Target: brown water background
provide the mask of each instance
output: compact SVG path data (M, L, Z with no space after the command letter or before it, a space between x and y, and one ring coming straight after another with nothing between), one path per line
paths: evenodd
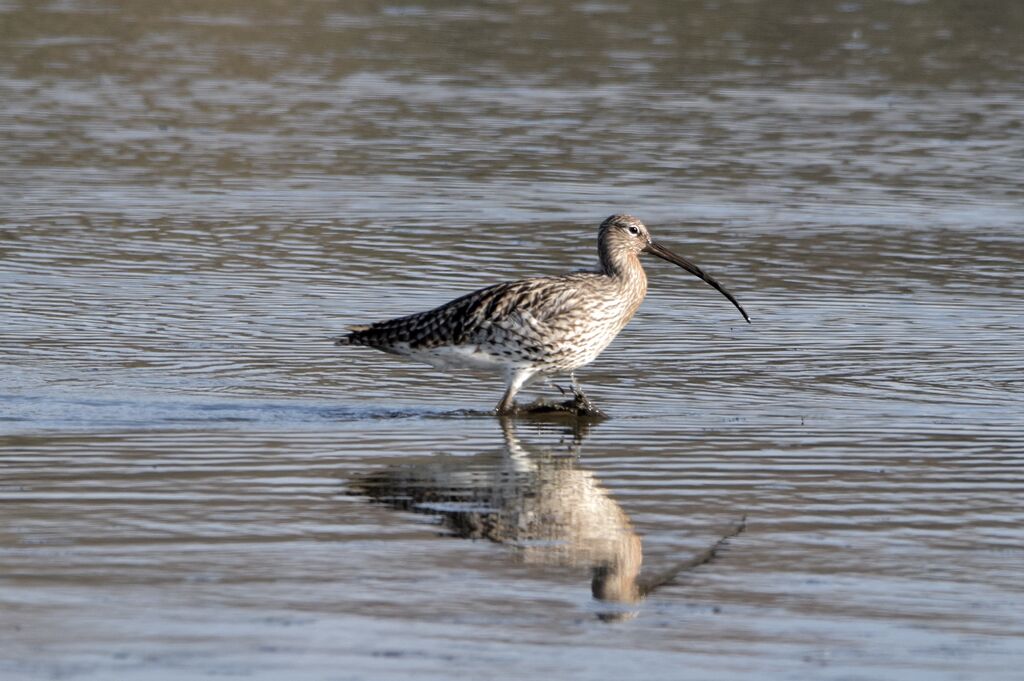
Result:
M1024 664L1024 5L1014 1L427 2L2 0L0 11L0 677L6 679L505 679L1017 679ZM325 340L347 325L425 309L486 283L592 265L597 222L614 211L638 214L658 237L716 274L752 313L749 326L712 289L659 261L648 264L652 292L635 320L580 380L612 418L585 430L534 420L505 425L487 414L502 392L497 378L451 375ZM630 565L651 576L704 550L745 514L748 525L710 563L685 571L638 603L594 599L591 578Z

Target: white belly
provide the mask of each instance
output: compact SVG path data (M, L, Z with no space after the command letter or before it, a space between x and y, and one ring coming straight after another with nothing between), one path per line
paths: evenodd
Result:
M442 346L430 348L420 348L413 350L403 350L396 348L397 353L425 363L442 370L463 369L474 369L496 371L504 371L525 363L522 358L497 355L483 351L478 345L460 345L458 346Z

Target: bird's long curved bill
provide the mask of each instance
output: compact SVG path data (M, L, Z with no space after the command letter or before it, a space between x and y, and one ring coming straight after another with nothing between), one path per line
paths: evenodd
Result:
M666 261L676 265L698 277L725 296L740 312L746 321L750 322L749 316L733 295L729 292L716 280L705 272L694 263L685 258L674 253L665 247L655 242L651 242L644 250Z

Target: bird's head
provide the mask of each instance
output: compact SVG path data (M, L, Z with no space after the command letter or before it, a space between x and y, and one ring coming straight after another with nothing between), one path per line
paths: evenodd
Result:
M629 252L639 255L650 245L651 239L647 227L638 219L629 215L611 215L601 224L599 234L599 244L610 251L621 252Z
M691 261L673 252L666 247L652 240L648 229L639 219L628 215L612 215L601 224L599 234L599 249L603 263L610 262L627 254L639 256L644 253L649 253L678 266L701 279L721 293L740 311L744 318L749 322L749 316L733 295L726 290L719 282Z

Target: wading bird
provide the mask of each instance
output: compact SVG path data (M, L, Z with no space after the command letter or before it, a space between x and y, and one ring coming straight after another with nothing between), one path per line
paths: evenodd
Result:
M418 360L443 370L466 368L498 370L504 372L508 386L496 409L499 414L516 413L515 396L523 388L540 379L568 373L575 398L575 411L581 414L599 414L577 385L573 371L595 360L633 316L647 293L647 278L638 256L648 252L699 277L726 297L749 323L749 316L735 298L720 284L695 264L653 241L645 224L629 215L612 215L601 224L598 237L599 267L594 271L580 271L552 277L537 277L485 287L428 311L366 325L351 326L348 334L335 339L338 345L365 346Z

